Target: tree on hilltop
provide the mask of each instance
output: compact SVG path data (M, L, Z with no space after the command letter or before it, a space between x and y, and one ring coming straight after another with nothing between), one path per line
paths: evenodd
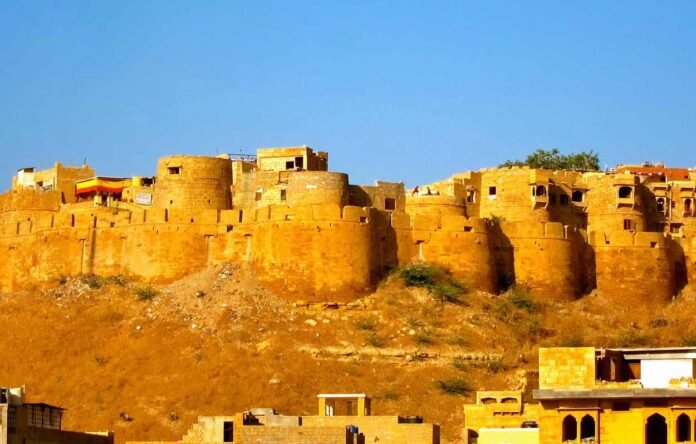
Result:
M513 161L509 160L500 165L500 167L521 166L527 166L531 168L558 170L571 170L596 171L600 169L599 155L593 151L567 154L561 154L558 148L553 148L549 150L539 149L528 155L524 161L517 160Z

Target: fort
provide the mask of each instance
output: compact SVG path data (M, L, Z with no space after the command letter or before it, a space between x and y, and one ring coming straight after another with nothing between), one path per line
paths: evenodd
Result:
M0 249L6 252L0 266L0 292L8 292L81 274L124 275L152 282L168 282L213 264L232 262L251 266L262 285L288 298L310 301L349 301L369 292L392 269L418 260L438 264L472 288L495 293L514 284L527 285L533 294L557 300L572 300L595 289L616 302L650 304L668 301L696 277L696 243L694 234L696 171L659 165L623 166L607 172L557 171L519 167L488 169L455 174L447 179L407 190L403 183L378 182L371 186L352 185L347 174L328 171L328 154L305 146L259 149L256 155L172 156L159 159L155 177L120 178L97 176L89 166L67 167L59 163L46 170L22 168L12 180L12 189L0 196Z

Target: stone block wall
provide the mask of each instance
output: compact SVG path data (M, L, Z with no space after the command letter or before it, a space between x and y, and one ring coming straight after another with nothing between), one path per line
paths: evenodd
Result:
M595 351L594 347L579 347L575 348L565 347L539 348L539 390L550 389L585 389L594 388L596 377L596 370Z

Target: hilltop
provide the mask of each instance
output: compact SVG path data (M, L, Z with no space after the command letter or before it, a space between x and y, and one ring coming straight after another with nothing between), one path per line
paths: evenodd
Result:
M316 392L367 392L375 398L374 412L425 416L426 420L442 424L443 442L457 442L463 421L462 405L472 399L474 389L523 388L519 371L535 369L537 345L578 345L615 346L680 345L696 343L696 332L690 321L696 313L696 296L688 288L674 301L656 310L617 306L596 293L572 302L540 301L518 286L499 296L471 290L449 303L425 288L406 287L398 273L390 274L371 295L348 304L290 303L259 286L247 268L226 264L209 268L165 286L153 287L123 279L86 276L64 279L50 287L2 295L0 299L0 318L5 330L2 351L11 363L0 368L0 380L7 385L27 385L33 398L67 407L66 426L77 429L115 429L118 443L131 439L179 439L199 415L231 413L258 406L272 406L284 413L305 414L314 413Z

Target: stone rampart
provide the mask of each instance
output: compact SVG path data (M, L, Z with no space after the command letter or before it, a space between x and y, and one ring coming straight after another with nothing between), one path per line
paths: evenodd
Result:
M194 156L171 156L162 158L158 161L157 174L157 180L153 195L153 206L164 208L189 209L227 209L232 207L231 189L232 183L232 165L229 159L216 157Z
M514 282L528 286L533 294L541 297L559 300L571 300L575 298L580 288L578 273L577 252L570 237L569 228L560 223L550 222L545 223L531 222L502 222L500 226L502 234L512 247L512 257L514 269Z
M625 231L612 231L610 232L591 232L589 240L595 255L596 281L598 290L607 297L621 304L643 304L669 301L675 292L675 272L674 265L670 259L670 251L668 247L668 241L662 233L645 232L633 233Z

